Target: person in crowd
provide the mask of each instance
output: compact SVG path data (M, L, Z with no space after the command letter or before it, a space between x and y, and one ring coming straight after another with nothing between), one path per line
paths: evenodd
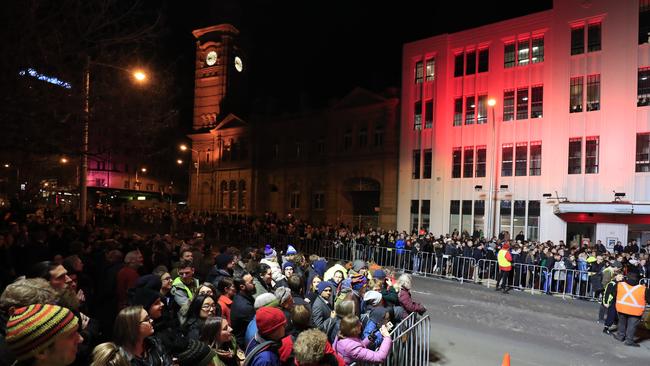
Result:
M512 268L512 262L513 258L510 252L510 244L506 241L501 248L498 253L497 257L499 268L499 273L497 281L496 291L501 290L505 293L508 293L509 289L508 282L509 284L509 279Z
M295 264L292 262L288 261L282 264L282 272L286 279L288 279L294 274L295 268Z
M246 349L246 357L245 364L252 366L261 366L280 365L279 352L280 343L285 334L286 319L281 310L273 307L262 307L256 311L255 317L258 330L255 336L248 345Z
M604 318L604 326L603 333L612 335L611 328L612 326L618 319L615 303L614 290L619 282L623 281L624 277L620 272L615 274L611 281L605 286L605 292L602 298L601 305L599 312L599 317L601 313L606 314L606 318Z
M411 292L412 284L412 277L408 274L402 274L398 280L398 285L400 289L398 296L400 304L404 310L407 316L411 313L415 312L421 315L426 312L426 308L419 303L415 302L412 298Z
M124 259L124 267L121 268L117 274L116 291L118 310L122 309L127 306L128 300L128 289L135 287L136 282L140 276L137 270L143 265L144 259L141 252L138 249L127 253Z
M188 339L198 340L200 335L201 330L205 321L208 317L220 315L220 310L218 315L217 312L218 305L211 296L205 295L197 295L192 301L189 306L185 323L183 323L182 330Z
M279 303L279 307L283 312L287 321L287 333L291 331L291 310L294 306L294 300L291 291L288 287L280 287L275 290L275 296Z
M318 290L317 290L319 285L322 281L322 277L318 275L314 275L311 279L312 280L308 282L309 284L309 288L308 286L306 301L307 299L310 304L312 304L312 308L315 301L318 296Z
M268 264L264 263L259 263L255 270L254 277L255 292L253 296L255 297L259 296L264 293L272 293L272 272L271 268Z
M318 295L312 305L312 324L316 327L322 330L324 322L332 316L332 307L330 298L331 298L333 289L333 285L329 282L321 282L318 286L317 291Z
M622 342L629 346L639 347L639 344L635 341L634 336L638 325L645 309L646 304L650 302L650 290L645 286L639 284L638 273L633 272L628 274L627 279L618 283L617 284L612 295L616 300L616 308L619 320L617 334L613 334L615 339Z
M193 263L191 261L181 260L178 270L179 276L174 279L171 291L178 308L181 308L192 300L199 287L199 280L193 277L195 272Z
M275 295L276 294L267 293L259 296L255 300L254 306L256 311L262 307L268 306L269 307L280 308L279 301ZM246 328L245 337L244 341L246 345L249 344L250 340L254 337L257 331L257 327L254 316L252 320L248 324Z
M152 273L152 274L159 277L161 281L160 296L161 300L164 305L164 318L169 319L173 318L175 314L174 309L174 301L173 297L171 293L172 285L172 279L171 275L167 272L167 268L163 266L156 267Z
M179 261L172 264L172 269L171 274L173 278L180 276L178 272L180 268L180 264L184 261L189 261L194 263L194 259L193 250L188 244L183 243L180 250L179 257Z
M234 284L237 290L237 294L234 296L231 311L231 325L239 347L242 348L245 346L245 333L248 325L255 315L255 311L254 304L255 300L253 296L255 293L255 287L252 275L247 273L241 278L234 278Z
M89 366L130 366L129 362L123 353L122 353L117 345L111 342L108 342L97 345L92 352L92 362Z
M139 306L143 307L155 322L163 316L164 303L162 301L160 296L160 292L150 288L146 287L141 287L133 289L133 294L129 302L129 306Z
M212 283L216 288L220 280L224 278L233 278L233 269L235 265L235 258L231 255L227 253L223 253L215 256L215 265L211 269L205 281Z
M223 317L227 320L228 324L231 324L231 309L234 297L236 293L236 288L233 279L228 277L224 277L218 282L217 290L220 295L217 301L221 309L221 313Z
M244 359L244 353L238 348L237 343L232 333L232 329L225 318L217 317L208 317L205 322L200 335L200 341L204 342L216 351L219 359L222 364L228 366L238 366Z
M328 341L326 336L322 331L315 329L310 329L299 334L294 343L294 355L296 366L344 366L345 363L341 357L336 353L331 345Z
M28 306L14 309L6 324L6 334L4 339L9 350L16 360L15 366L64 366L72 364L77 356L78 346L83 340L79 332L79 320L69 309L55 305L45 304L33 304Z
M192 339L188 341L187 346L184 351L178 354L178 366L220 366L224 365L220 361L215 350L214 350L205 343L200 341Z
M382 343L377 351L366 348L371 341L367 338L362 341L359 337L362 331L362 324L358 317L354 315L348 315L342 319L340 329L339 337L333 345L335 350L344 360L346 365L356 362L381 363L385 361L391 349L392 341L388 330L385 325L381 327L380 331L383 337Z
M171 358L163 349L161 344L155 337L151 337L154 333L153 320L146 311L140 306L122 308L115 319L113 335L113 341L125 355L132 366L171 366L172 362Z
M197 295L203 295L210 296L214 300L218 299L217 294L217 288L212 283L208 282L203 282L199 287L197 293Z
M48 281L53 288L58 291L61 291L66 288L71 281L67 271L64 266L50 261L44 261L34 264L27 276L27 278L42 278Z
M289 277L287 282L288 286L291 291L291 294L295 305L305 305L310 307L309 301L304 298L304 287L303 278L298 275L293 275Z

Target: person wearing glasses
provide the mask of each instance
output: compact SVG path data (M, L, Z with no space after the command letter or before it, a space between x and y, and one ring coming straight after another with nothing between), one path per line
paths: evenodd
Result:
M184 260L180 264L178 270L179 275L173 282L171 291L174 297L175 302L180 309L182 307L192 300L199 287L199 281L194 276L195 270L192 261Z
M221 309L211 296L207 295L198 295L193 299L188 308L186 320L182 327L183 333L190 339L199 340L201 330L207 318L211 316L221 316Z
M169 366L173 365L171 357L164 351L162 345L156 338L151 336L154 334L153 320L142 306L131 306L123 309L119 312L115 320L114 326L113 337L114 342L132 366Z

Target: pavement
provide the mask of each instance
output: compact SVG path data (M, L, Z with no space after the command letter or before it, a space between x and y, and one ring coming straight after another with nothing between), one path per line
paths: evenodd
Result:
M449 280L414 276L412 293L415 300L422 303L427 309L431 320L430 350L432 365L500 365L506 351L511 355L511 366L538 366L561 365L577 366L610 365L650 365L650 336L647 331L637 332L641 339L639 348L625 346L610 336L602 333L603 325L597 323L598 303L581 300L565 299L542 294L532 295L528 292L510 291L507 295L481 285L467 283L463 284Z

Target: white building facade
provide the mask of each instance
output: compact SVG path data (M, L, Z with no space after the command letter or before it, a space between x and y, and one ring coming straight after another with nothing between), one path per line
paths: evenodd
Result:
M650 45L650 6L647 0L616 2L605 0L555 0L551 10L456 33L441 35L405 44L403 52L399 182L398 187L398 230L424 229L437 234L465 231L487 237L500 234L514 238L521 233L529 240L600 240L610 246L619 241L650 239Z

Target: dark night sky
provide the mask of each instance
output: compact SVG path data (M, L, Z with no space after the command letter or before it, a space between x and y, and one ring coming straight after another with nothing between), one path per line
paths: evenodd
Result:
M281 110L293 110L303 94L314 105L324 104L328 99L343 96L357 85L375 91L380 91L388 87L400 87L402 45L407 42L444 33L450 33L550 8L552 4L551 0L533 1L465 2L451 1L443 9L440 1L414 2L405 1L397 2L343 1L212 1L169 2L166 11L169 39L166 51L178 67L177 80L184 96L180 107L184 114L191 111L193 84L194 40L190 30L227 21L239 28L247 55L249 94L251 100L271 97L277 100Z

